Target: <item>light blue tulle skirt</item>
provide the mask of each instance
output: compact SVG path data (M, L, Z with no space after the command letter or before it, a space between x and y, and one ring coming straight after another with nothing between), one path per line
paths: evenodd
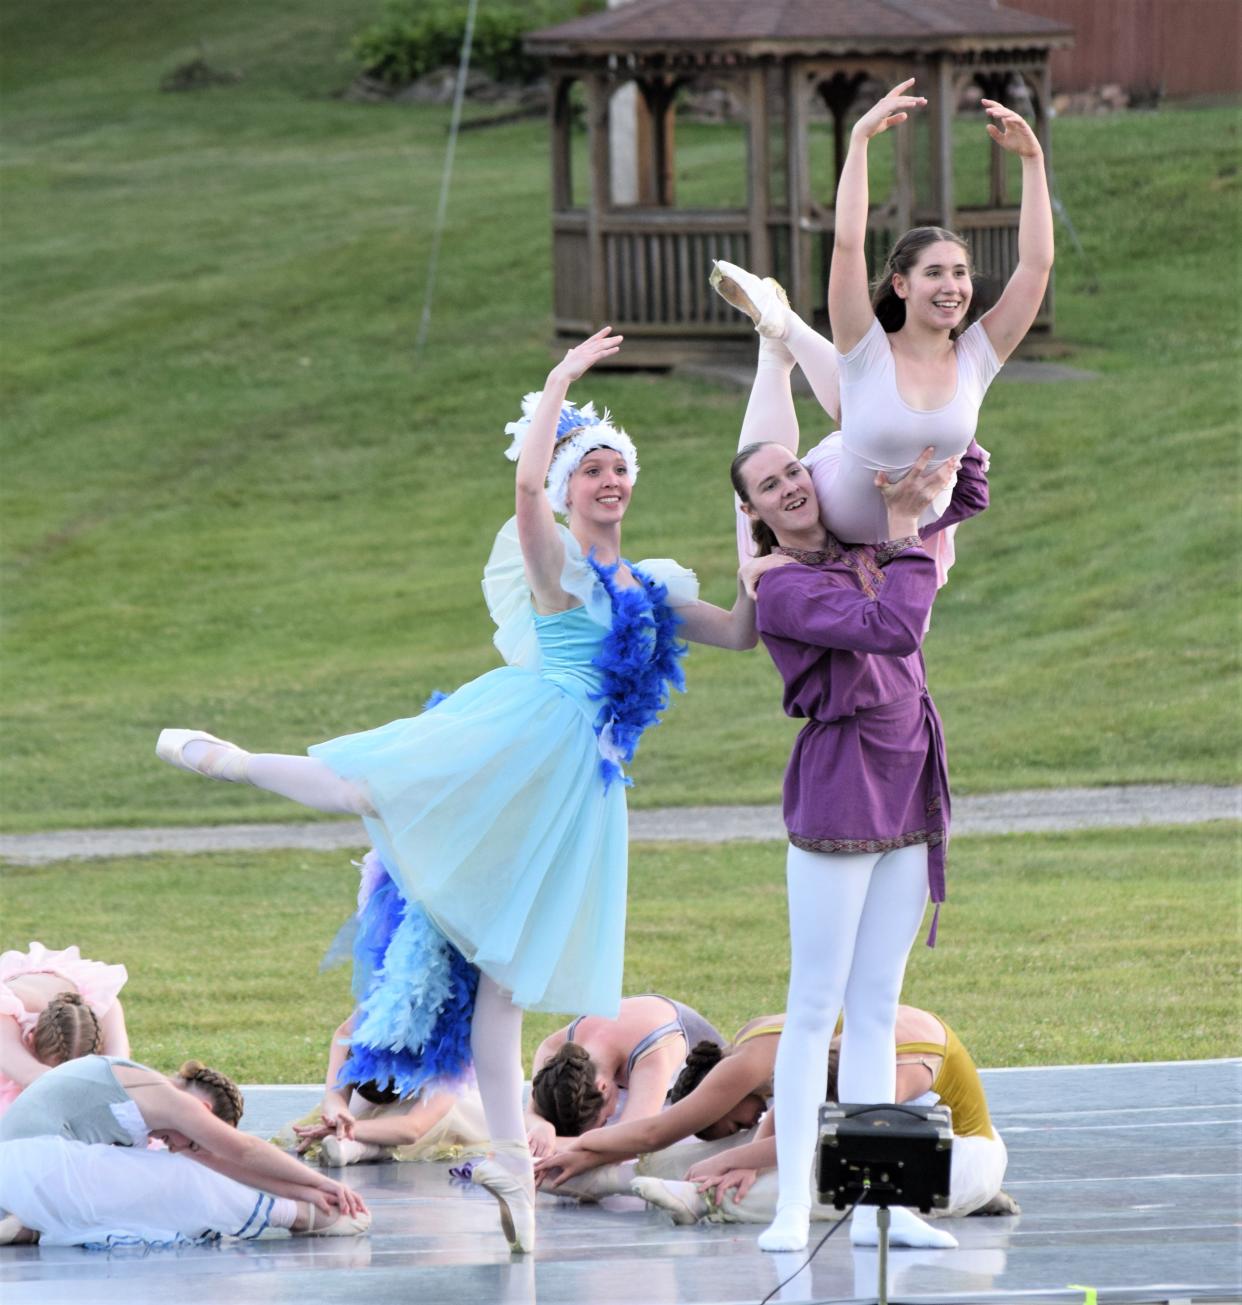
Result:
M554 667L539 673L507 665L472 681L421 715L314 746L309 751L342 777L363 785L377 814L365 822L376 849L408 898L416 901L465 956L528 1009L616 1016L620 1002L626 901L627 819L623 785L602 783L589 674L557 682ZM539 619L576 648L566 660L585 670L584 657L601 633L574 612Z

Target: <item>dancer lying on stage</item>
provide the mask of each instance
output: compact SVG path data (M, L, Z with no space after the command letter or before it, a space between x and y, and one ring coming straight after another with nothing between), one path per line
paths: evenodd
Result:
M55 1244L111 1244L123 1241L174 1242L219 1234L250 1237L269 1224L318 1235L351 1235L365 1231L371 1220L364 1202L353 1190L310 1169L267 1143L236 1131L243 1107L242 1096L230 1079L191 1060L172 1078L129 1060L92 1055L69 1061L48 1071L26 1090L0 1122L0 1209L13 1218L5 1224L2 1240L32 1240L36 1232ZM164 1143L167 1151L147 1150L152 1137Z
M747 1197L757 1171L775 1165L772 1112L762 1116L772 1095L772 1077L784 1016L775 1014L747 1022L727 1047L709 1041L697 1045L675 1087L670 1108L648 1119L601 1129L562 1142L554 1153L536 1163L544 1189L592 1199L632 1191L673 1214L677 1222L692 1222L709 1214L718 1221L769 1222L774 1212L775 1172L765 1174L756 1192ZM1003 1143L992 1128L981 1081L966 1049L940 1018L918 1008L899 1006L897 1015L896 1100L912 1101L932 1092L953 1111L955 1134L963 1144L955 1145L949 1214L966 1214L989 1204L999 1193L1006 1160ZM839 1020L826 1068L827 1099L835 1100L841 1028ZM637 1167L623 1163L638 1155ZM682 1142L693 1134L700 1142Z
M479 974L430 922L423 908L407 900L374 850L361 861L357 911L333 940L321 969L353 957L352 988L358 1004L332 1035L322 1104L315 1111L283 1129L272 1141L333 1167L371 1160L439 1158L487 1141L487 1131L478 1094L472 1087L470 1025Z
M219 779L247 782L323 811L358 813L399 888L480 972L471 1019L471 1051L494 1152L473 1174L500 1201L502 1227L513 1250L531 1251L534 1243L534 1184L522 1107L521 1022L523 1008L616 1016L620 1003L626 890L627 828L623 767L681 679L682 638L738 649L755 645L753 604L740 588L731 612L700 601L694 574L665 560L630 565L621 555L621 527L638 467L633 442L592 410L565 403L567 391L595 362L617 352L621 341L605 328L567 354L549 374L541 396L528 396L523 419L510 425L517 462L516 517L501 529L484 575L484 593L499 630L494 638L508 665L469 683L422 715L315 746L310 757L254 754L191 729L164 731L156 752L172 764Z
M535 1053L532 1072L532 1091L527 1117L532 1153L537 1156L550 1154L559 1138L575 1137L610 1122L616 1110L620 1092L626 1095L616 1121L618 1126L660 1112L671 1085L685 1065L691 1048L704 1040L720 1042L720 1035L699 1012L672 999L652 993L623 999L617 1019L582 1017L547 1037Z
M1018 262L996 305L965 330L973 292L970 252L963 238L939 227L918 227L896 241L872 293L868 287L865 252L868 209L867 151L869 139L906 120L907 112L927 102L908 93L912 79L895 88L856 122L836 195L834 242L828 297L832 344L790 310L779 286L726 262L717 263L711 279L720 294L751 317L764 340L747 422L755 431L748 439L782 439L772 428L789 426L788 372L797 361L826 411L840 417L842 429L824 440L803 459L814 481L824 525L842 542L879 544L887 537L886 505L874 482L878 471L895 480L906 474L924 447L933 447L932 468L964 455L974 435L980 406L990 382L1030 328L1042 304L1053 260L1053 227L1042 149L1022 117L994 101L983 100L992 140L1021 159L1023 188L1018 234ZM953 530L947 528L927 541L942 585L954 558ZM949 501L951 482L919 515L920 526L941 517Z
M1017 1213L1017 1207L1001 1190L1007 1159L1005 1145L991 1123L984 1087L968 1051L947 1024L929 1012L900 1005L896 1025L896 1101L906 1102L933 1097L951 1110L954 1134L948 1207L942 1212L946 1217L976 1213ZM753 1141L698 1162L686 1172L685 1181L670 1181L654 1177L637 1177L630 1190L671 1214L675 1223L692 1223L707 1217L719 1222L769 1223L774 1216L777 1196L776 1153L772 1114L766 1115ZM829 1060L827 1100L837 1101L840 1035L834 1038ZM813 1219L832 1219L840 1217L832 1208L812 1205Z
M6 1111L21 1091L49 1068L75 1057L96 1053L127 1057L130 1050L122 1006L117 995L128 978L124 965L111 965L83 959L77 946L51 952L37 941L25 952L11 950L0 954L0 1116Z
M841 1092L849 1102L894 1101L894 1025L907 955L930 895L937 907L944 897L944 850L950 809L941 725L927 690L920 646L937 590L935 566L919 538L919 518L955 475L954 459L931 470L929 447L899 483L875 477L887 504L889 542L845 548L822 524L810 474L783 444L748 445L734 460L731 477L763 555L748 565L758 576L757 619L761 636L785 682L785 711L807 721L796 741L784 783L784 815L790 838L787 871L791 943L791 968L786 1023L776 1061L775 1090L781 1197L773 1224L759 1239L763 1250L797 1250L806 1244L810 1213L809 1174L829 1043L843 1005L846 1031L841 1055ZM955 1246L953 1239L902 1209L893 1213L892 1240L898 1244ZM875 1208L858 1207L850 1234L855 1244L875 1244ZM987 502L982 467L978 460L957 482L976 482L970 496Z

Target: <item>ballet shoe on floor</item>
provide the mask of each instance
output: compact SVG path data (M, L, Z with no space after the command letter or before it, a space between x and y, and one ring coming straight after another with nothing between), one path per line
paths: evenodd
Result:
M158 758L175 767L212 778L235 782L244 782L244 761L251 755L236 745L206 732L184 729L165 729L160 732L155 751ZM208 761L195 765L185 758L185 748L194 741L224 749Z
M391 1159L391 1148L364 1143L351 1139L341 1139L330 1135L323 1138L320 1143L320 1166L325 1167L343 1167L364 1162Z
M328 1218L311 1203L309 1226L304 1229L293 1231L293 1236L322 1237L356 1236L366 1232L371 1225L372 1219L370 1212L362 1211L352 1215L341 1215L332 1222L317 1227L318 1220Z
M651 1205L666 1212L675 1225L686 1226L698 1223L708 1212L708 1204L693 1182L674 1180L666 1180L650 1177L638 1177L631 1182L630 1191Z
M474 1164L471 1176L472 1181L492 1194L499 1204L502 1230L511 1250L516 1254L533 1254L535 1243L535 1220L533 1175L524 1181L521 1176L500 1161L489 1157Z
M1021 1213L1021 1207L1010 1195L1002 1190L983 1205L969 1212L971 1217L980 1216L984 1217L1007 1216L1017 1215Z
M750 317L757 331L765 337L783 339L788 333L788 300L783 288L772 278L760 278L740 267L723 260L716 260L709 278L710 285L729 303Z
M18 1216L0 1212L0 1245L12 1245L33 1242L37 1240L37 1235L25 1227Z

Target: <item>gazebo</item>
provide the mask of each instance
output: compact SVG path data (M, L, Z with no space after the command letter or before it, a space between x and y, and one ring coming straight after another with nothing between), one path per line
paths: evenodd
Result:
M1015 264L1019 197L1010 193L1005 156L979 128L979 149L992 151L982 202L960 203L954 180L953 122L960 96L973 83L988 97L1006 101L1017 79L1026 93L1039 137L1049 157L1050 51L1073 43L1068 25L984 0L636 0L527 36L527 52L547 59L551 92L554 342L573 342L606 321L626 335L625 365L657 367L750 351L750 324L711 293L706 281L712 258L724 258L780 279L800 315L824 325L835 185L848 143L848 121L865 107L864 89L914 76L930 104L917 123L892 134L892 189L873 186L870 232L873 248L884 251L899 232L923 223L945 225L967 236L981 277L1002 284ZM680 87L704 74L729 84L746 107L746 207L678 207L675 194L675 98ZM638 88L631 140L634 176L619 195L611 141L619 94L631 83ZM574 202L574 84L584 101L588 182ZM830 122L832 168L812 169L811 126L817 99ZM1035 329L1050 332L1053 316L1051 287Z

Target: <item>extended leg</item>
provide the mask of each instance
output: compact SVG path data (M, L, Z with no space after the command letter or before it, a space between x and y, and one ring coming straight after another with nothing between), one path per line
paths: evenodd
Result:
M374 814L366 795L361 787L336 775L330 768L314 757L279 754L251 754L233 744L204 733L185 730L164 730L156 747L157 756L173 765L213 778L252 785L288 798L310 808L334 814Z

